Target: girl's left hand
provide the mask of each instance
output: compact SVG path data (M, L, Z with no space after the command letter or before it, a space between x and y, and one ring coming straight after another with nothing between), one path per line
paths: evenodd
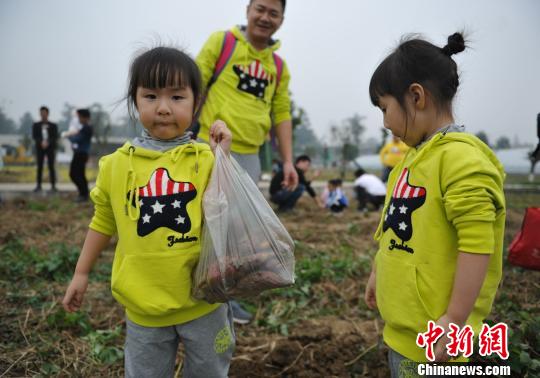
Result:
M224 121L220 120L216 120L213 124L210 129L209 138L210 146L213 152L214 152L218 143L221 147L228 155L230 152L230 148L232 140L232 135L231 131L227 127Z
M452 319L447 315L449 314L445 314L435 323L439 326L443 327L445 332L435 344L434 347L435 362L443 363L449 361L452 357L447 354L447 350L446 346L451 341L447 334L450 330L449 324L452 323L459 325L459 322Z

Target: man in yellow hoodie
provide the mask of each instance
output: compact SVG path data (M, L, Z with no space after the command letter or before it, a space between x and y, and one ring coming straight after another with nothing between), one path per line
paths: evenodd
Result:
M270 130L274 126L283 163L284 178L282 184L285 189L294 190L298 183L298 176L292 160L292 122L288 90L290 75L287 65L279 57L275 58L275 52L280 46L280 42L271 38L283 23L286 0L250 0L247 9L247 26L235 26L230 31L236 40L232 54L215 81L212 80L222 50L227 32L221 31L213 33L205 43L196 60L202 75L203 84L209 89L199 114L200 129L198 137L204 141L209 141L209 129L215 119L220 119L226 122L233 134L232 155L257 184L261 171L259 156L259 150ZM236 303L232 303L235 322L248 323L252 317L240 308Z
M381 180L384 182L388 182L388 177L393 168L403 159L408 149L408 146L396 136L392 136L392 140L383 146L379 153L380 158L383 168Z
M285 172L284 185L291 188L296 186L298 179L292 159L292 125L288 90L290 75L287 65L283 62L282 70L279 76L274 56L275 52L280 46L280 42L272 39L273 34L278 30L284 20L285 0L251 0L247 8L247 26L235 26L230 30L237 42L230 59L209 91L200 113L200 138L207 141L211 120L218 116L228 124L233 134L232 152L234 156L256 182L260 174L259 149L274 124ZM196 60L202 74L203 84L207 86L213 74L224 42L225 32L220 31L212 34L203 47Z

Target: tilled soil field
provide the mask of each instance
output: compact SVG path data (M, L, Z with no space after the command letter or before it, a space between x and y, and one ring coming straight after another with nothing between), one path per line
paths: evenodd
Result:
M376 248L372 237L381 214L375 213L362 214L349 209L340 216L334 216L316 207L309 198L302 198L295 211L280 217L296 242L297 283L294 287L265 293L258 298L241 303L256 316L251 324L236 327L237 345L230 371L230 377L386 377L389 373L386 366L386 349L381 340L382 322L377 313L368 309L363 302L363 292ZM95 267L82 312L67 315L62 309L60 303L72 273L92 212L91 204L75 205L68 196L59 196L49 200L22 197L0 204L0 376L13 377L36 376L63 376L106 377L123 375L122 347L124 340L124 313L110 294L109 277L114 245L104 252ZM504 279L491 317L493 321L504 321L517 328L527 320L518 313L526 312L531 320L540 315L540 273L510 267L505 265ZM508 243L521 225L523 211L508 210L506 240ZM529 346L529 357L538 359L537 341L524 333L521 342ZM180 348L177 361L177 376L181 376L183 352ZM511 353L520 353L528 348L521 347Z

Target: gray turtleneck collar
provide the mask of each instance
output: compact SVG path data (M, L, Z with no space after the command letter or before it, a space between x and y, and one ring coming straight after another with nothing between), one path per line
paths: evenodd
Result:
M141 136L137 137L132 140L132 145L136 147L141 147L146 149L155 151L164 152L176 147L190 142L192 134L190 131L186 132L182 135L173 139L167 140L163 140L157 139L151 136L147 130L143 128Z
M463 125L451 124L443 127L437 130L425 140L418 144L415 148L417 149L428 142L430 140L436 135L439 133L441 133L445 134L451 132L464 132L465 130L465 126Z

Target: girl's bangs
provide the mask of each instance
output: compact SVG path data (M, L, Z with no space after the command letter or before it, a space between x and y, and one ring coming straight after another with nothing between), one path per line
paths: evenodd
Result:
M146 88L154 89L161 88L183 88L190 85L186 79L182 67L166 62L156 62L155 64L144 67L140 73L137 85Z

